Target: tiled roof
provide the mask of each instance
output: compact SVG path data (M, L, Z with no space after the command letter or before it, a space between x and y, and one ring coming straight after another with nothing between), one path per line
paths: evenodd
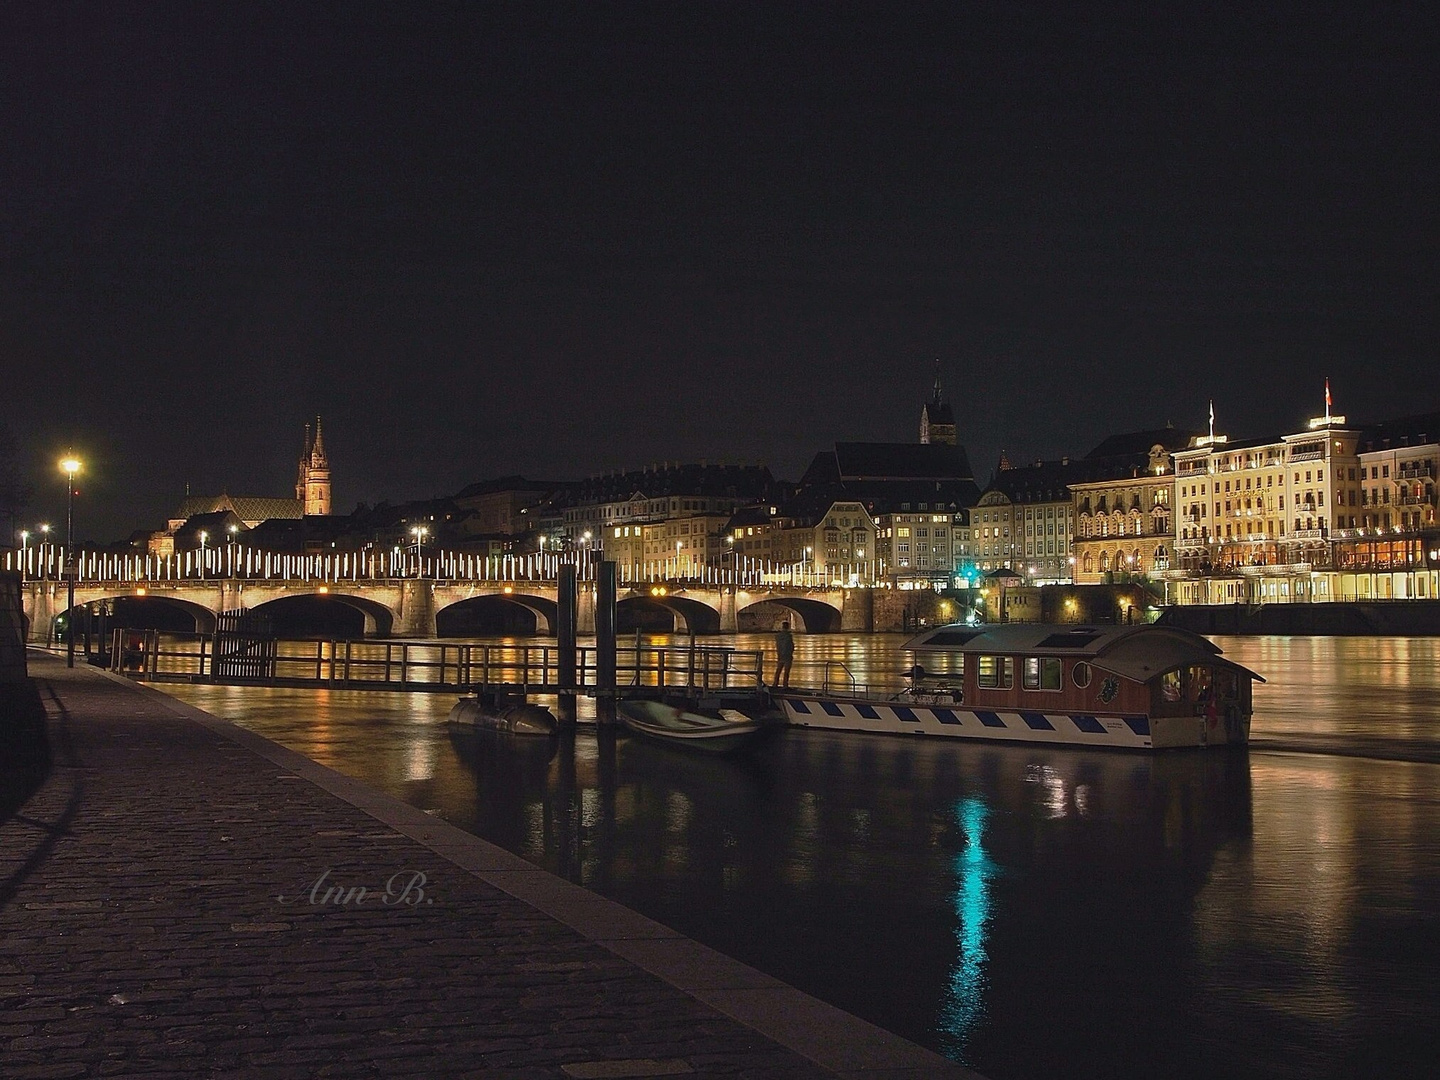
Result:
M1127 456L1134 456L1142 459L1141 464L1153 446L1158 445L1170 451L1184 449L1192 438L1205 432L1171 427L1113 435L1104 440L1086 455L1086 461Z
M857 480L949 480L974 479L964 448L957 445L906 443L837 443L834 448L839 477L842 481Z
M299 518L303 516L303 503L298 499L242 496L231 496L223 493L217 496L190 496L183 501L175 518L188 519L197 515L231 510L243 521L261 521L273 518Z

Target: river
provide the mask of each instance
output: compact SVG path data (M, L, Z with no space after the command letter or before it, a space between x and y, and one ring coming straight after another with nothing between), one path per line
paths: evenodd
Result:
M1001 1080L1134 1076L1413 1077L1433 1075L1440 946L1440 639L1217 638L1228 656L1262 673L1249 752L1145 755L785 730L747 761L709 760L584 727L570 739L540 742L451 734L444 722L452 697L381 692L166 686L170 692L429 811L815 995ZM909 661L898 635L798 636L796 682L839 659L863 682L893 682ZM720 638L741 648L770 647L763 635Z

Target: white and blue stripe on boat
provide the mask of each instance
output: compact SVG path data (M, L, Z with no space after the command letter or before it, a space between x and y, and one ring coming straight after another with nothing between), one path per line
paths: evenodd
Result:
M1085 713L968 709L899 701L847 700L830 697L784 696L782 700L787 718L792 725L841 730L932 735L943 737L1122 747L1148 749L1152 747L1151 719L1146 716Z

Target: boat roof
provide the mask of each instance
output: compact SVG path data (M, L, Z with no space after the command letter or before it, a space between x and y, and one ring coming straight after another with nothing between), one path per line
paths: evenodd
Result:
M1230 668L1263 682L1259 675L1222 657L1220 648L1205 637L1181 629L1144 624L1125 626L1017 623L973 626L958 622L926 630L905 644L914 651L938 651L967 654L1024 654L1083 658L1098 667L1142 683L1181 666L1202 664Z

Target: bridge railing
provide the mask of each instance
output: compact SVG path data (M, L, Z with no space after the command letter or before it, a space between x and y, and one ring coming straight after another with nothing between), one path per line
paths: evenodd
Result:
M200 582L214 580L331 584L417 579L443 583L554 584L563 565L575 566L580 581L594 581L596 560L589 551L496 556L441 550L426 555L400 549L284 555L234 543L165 555L77 551L74 574L79 582L136 585ZM759 561L732 568L664 560L617 565L618 582L631 588L647 586L685 587L830 588L868 585L874 581L874 564L866 562L819 567L805 563L794 564ZM0 570L18 570L26 580L61 581L67 576L65 547L48 543L0 552Z
M292 639L274 641L264 673L237 674L217 669L217 645L213 635L150 630L115 630L110 653L111 669L146 680L390 688L441 691L507 687L530 693L555 693L559 687L560 651L553 645L397 640ZM617 683L624 686L691 688L705 692L759 688L764 653L691 643L687 645L645 645L617 647ZM577 691L596 688L598 651L592 645L576 649Z

